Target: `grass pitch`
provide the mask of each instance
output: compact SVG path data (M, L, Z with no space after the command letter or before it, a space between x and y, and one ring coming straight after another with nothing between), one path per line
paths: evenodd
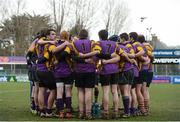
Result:
M57 118L41 118L30 113L29 104L29 83L0 83L0 121L59 121L59 119ZM128 121L173 121L171 120L176 121L180 120L180 85L166 84L152 84L150 88L151 100L151 115L146 117L142 117L142 116L125 119L120 118L119 120ZM73 89L73 107L76 108L77 106L77 94L75 86ZM101 99L101 94L100 94L99 101L100 103ZM72 120L76 121L79 119L74 118ZM102 94L101 90L100 88L100 92ZM110 107L113 104L111 103Z

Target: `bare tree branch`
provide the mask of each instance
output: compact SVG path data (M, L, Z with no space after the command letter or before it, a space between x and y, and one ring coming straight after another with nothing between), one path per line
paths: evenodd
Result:
M59 32L63 29L66 24L67 26L67 20L69 17L70 12L72 5L72 1L74 0L50 0L52 1L47 1L49 2L53 13L53 17L52 17L54 21L53 23L54 23L55 28L57 31L58 32Z
M129 10L126 4L126 3L121 0L106 0L106 3L103 11L102 11L104 16L103 17L103 22L104 20L106 30L108 30L109 34L119 34L119 33L122 29L124 26L125 21L126 21L128 16Z
M74 11L75 18L74 27L73 25L74 34L78 34L79 30L84 29L88 29L88 30L92 28L94 25L95 27L94 23L97 22L95 18L94 17L96 13L98 10L99 1L95 0L74 0L74 9L75 13Z

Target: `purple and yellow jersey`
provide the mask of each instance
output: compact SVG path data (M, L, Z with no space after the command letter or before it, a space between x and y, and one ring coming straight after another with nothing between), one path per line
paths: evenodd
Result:
M137 42L133 42L132 44L134 51L135 54L142 50L143 50L143 48L141 44L142 43ZM138 64L138 68L136 65L134 68L134 76L137 77L139 76L139 71L141 70L139 64L140 60L138 58L140 57L137 57L136 60Z
M135 54L142 50L144 50L142 44L138 42L135 42L132 44L134 48ZM139 60L140 58L141 57L137 57L136 60L137 61L139 70L142 70L143 66L142 65L143 62Z
M70 54L73 53L76 55L78 55L80 53L88 53L92 52L93 48L93 43L95 42L88 40L90 39L78 39L80 40L76 40L75 42L72 42L72 46L65 47L67 48L64 50ZM95 66L94 64L86 63L81 63L77 62L74 66L74 71L78 73L86 73L95 72Z
M133 47L129 41L128 43L126 43L124 44L126 48L128 48L130 54L135 54L134 48Z
M38 57L38 58L42 57L44 53L45 45L42 45L38 44L38 41L41 40L45 40L45 38L40 38L40 39L36 41L35 46L35 50Z
M147 54L151 61L149 65L148 64L148 68L149 72L152 72L152 62L153 52L153 48L151 46L147 45L145 45L146 51L147 49Z
M119 64L121 71L127 71L133 68L133 66L130 62L123 58L122 57L119 63ZM121 44L119 44L117 50L118 51L117 54L121 55L123 52L130 53L130 50L125 46Z
M56 64L54 64L54 77L57 78L61 78L69 76L71 73L71 69L67 61L65 60L61 60ZM60 45L64 43L63 41L58 41L55 45L51 45L49 48L49 50L51 53L53 49ZM57 61L55 54L53 57L53 61ZM62 49L63 50L66 48Z
M129 50L130 55L131 54L135 54L135 47L130 43L132 42L126 42L125 44L126 48L130 49ZM134 76L137 77L139 76L139 70L138 66L137 66L134 64L133 64ZM137 60L136 59L136 61L137 61Z
M51 44L39 45L41 44L36 44L35 48L38 58L45 57L47 59L48 59L45 63L39 64L37 64L37 70L40 71L49 71L51 67L50 62L50 57L51 57L49 53L48 49L50 45Z
M38 57L36 52L35 47L36 44L39 39L38 38L34 40L33 43L33 45L27 50L33 52L33 57L34 63L32 63L31 67L32 69L36 69L36 65L35 60L37 60Z
M143 50L142 44L138 42L133 42L132 45L134 49L135 54L142 50Z
M37 54L37 57L40 58L44 56L45 50L43 49L45 49L45 45L41 45L37 43L36 43L35 46L35 50ZM40 71L48 71L48 68L47 68L45 63L41 64L37 64L37 70ZM47 52L45 55L46 56L47 56ZM38 42L40 40L36 41ZM41 39L42 41L42 38Z
M146 51L147 49L147 54L149 57L153 57L153 48L151 46L147 45L145 45Z
M144 62L140 60L139 63L139 67L140 71L144 70L148 70L148 64L144 64ZM144 53L143 57L147 57L147 52L145 47L142 43L141 45L142 47L145 52L145 55Z
M123 44L127 47L125 48L128 48L129 52L129 54L135 54L135 49L133 45L132 46L131 42L127 41L129 42L127 42ZM134 76L138 77L139 75L139 70L138 66L137 66L134 64L133 64Z
M124 65L124 61L122 57L121 56L121 55L124 51L122 47L120 46L123 46L118 44L118 46L116 50L116 53L120 56L119 67L119 71L122 72L123 70Z
M105 41L104 40L102 41L97 42L99 49L100 50L102 54L109 54L111 55L112 53L116 53L116 49L118 46L118 44L116 42L110 41L109 40ZM102 70L101 68L100 74L104 75L109 74L119 73L118 72L118 62L116 63L114 63L102 65Z

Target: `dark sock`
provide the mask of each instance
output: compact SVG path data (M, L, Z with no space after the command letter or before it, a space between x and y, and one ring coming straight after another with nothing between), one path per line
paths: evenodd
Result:
M50 92L48 92L46 91L44 95L45 95L44 99L45 97L44 101L46 108L48 104L48 99Z
M63 93L62 99L63 101L63 105L67 104L66 103L66 95L64 91ZM65 87L64 88L65 90Z
M64 105L63 100L62 98L58 98L56 101L56 106L58 110L58 111L62 111L64 109Z
M129 114L129 96L123 96L122 99L123 99L124 111L125 114Z
M46 113L51 114L52 113L52 109L46 109Z
M39 106L35 106L35 110L38 111L39 111Z
M44 113L45 114L46 113L45 109L39 109L40 113Z
M35 106L34 97L31 97L31 109L34 110L35 110Z
M135 114L136 108L132 107L130 109L130 113L133 114Z
M71 101L71 97L66 97L66 102L65 100L66 104L66 108L69 110L71 110L72 106L71 107L72 102Z

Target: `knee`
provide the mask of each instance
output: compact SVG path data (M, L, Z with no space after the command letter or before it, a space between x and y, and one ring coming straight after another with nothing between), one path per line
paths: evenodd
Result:
M114 90L114 88L111 92L113 96L118 95L118 94L117 90Z

